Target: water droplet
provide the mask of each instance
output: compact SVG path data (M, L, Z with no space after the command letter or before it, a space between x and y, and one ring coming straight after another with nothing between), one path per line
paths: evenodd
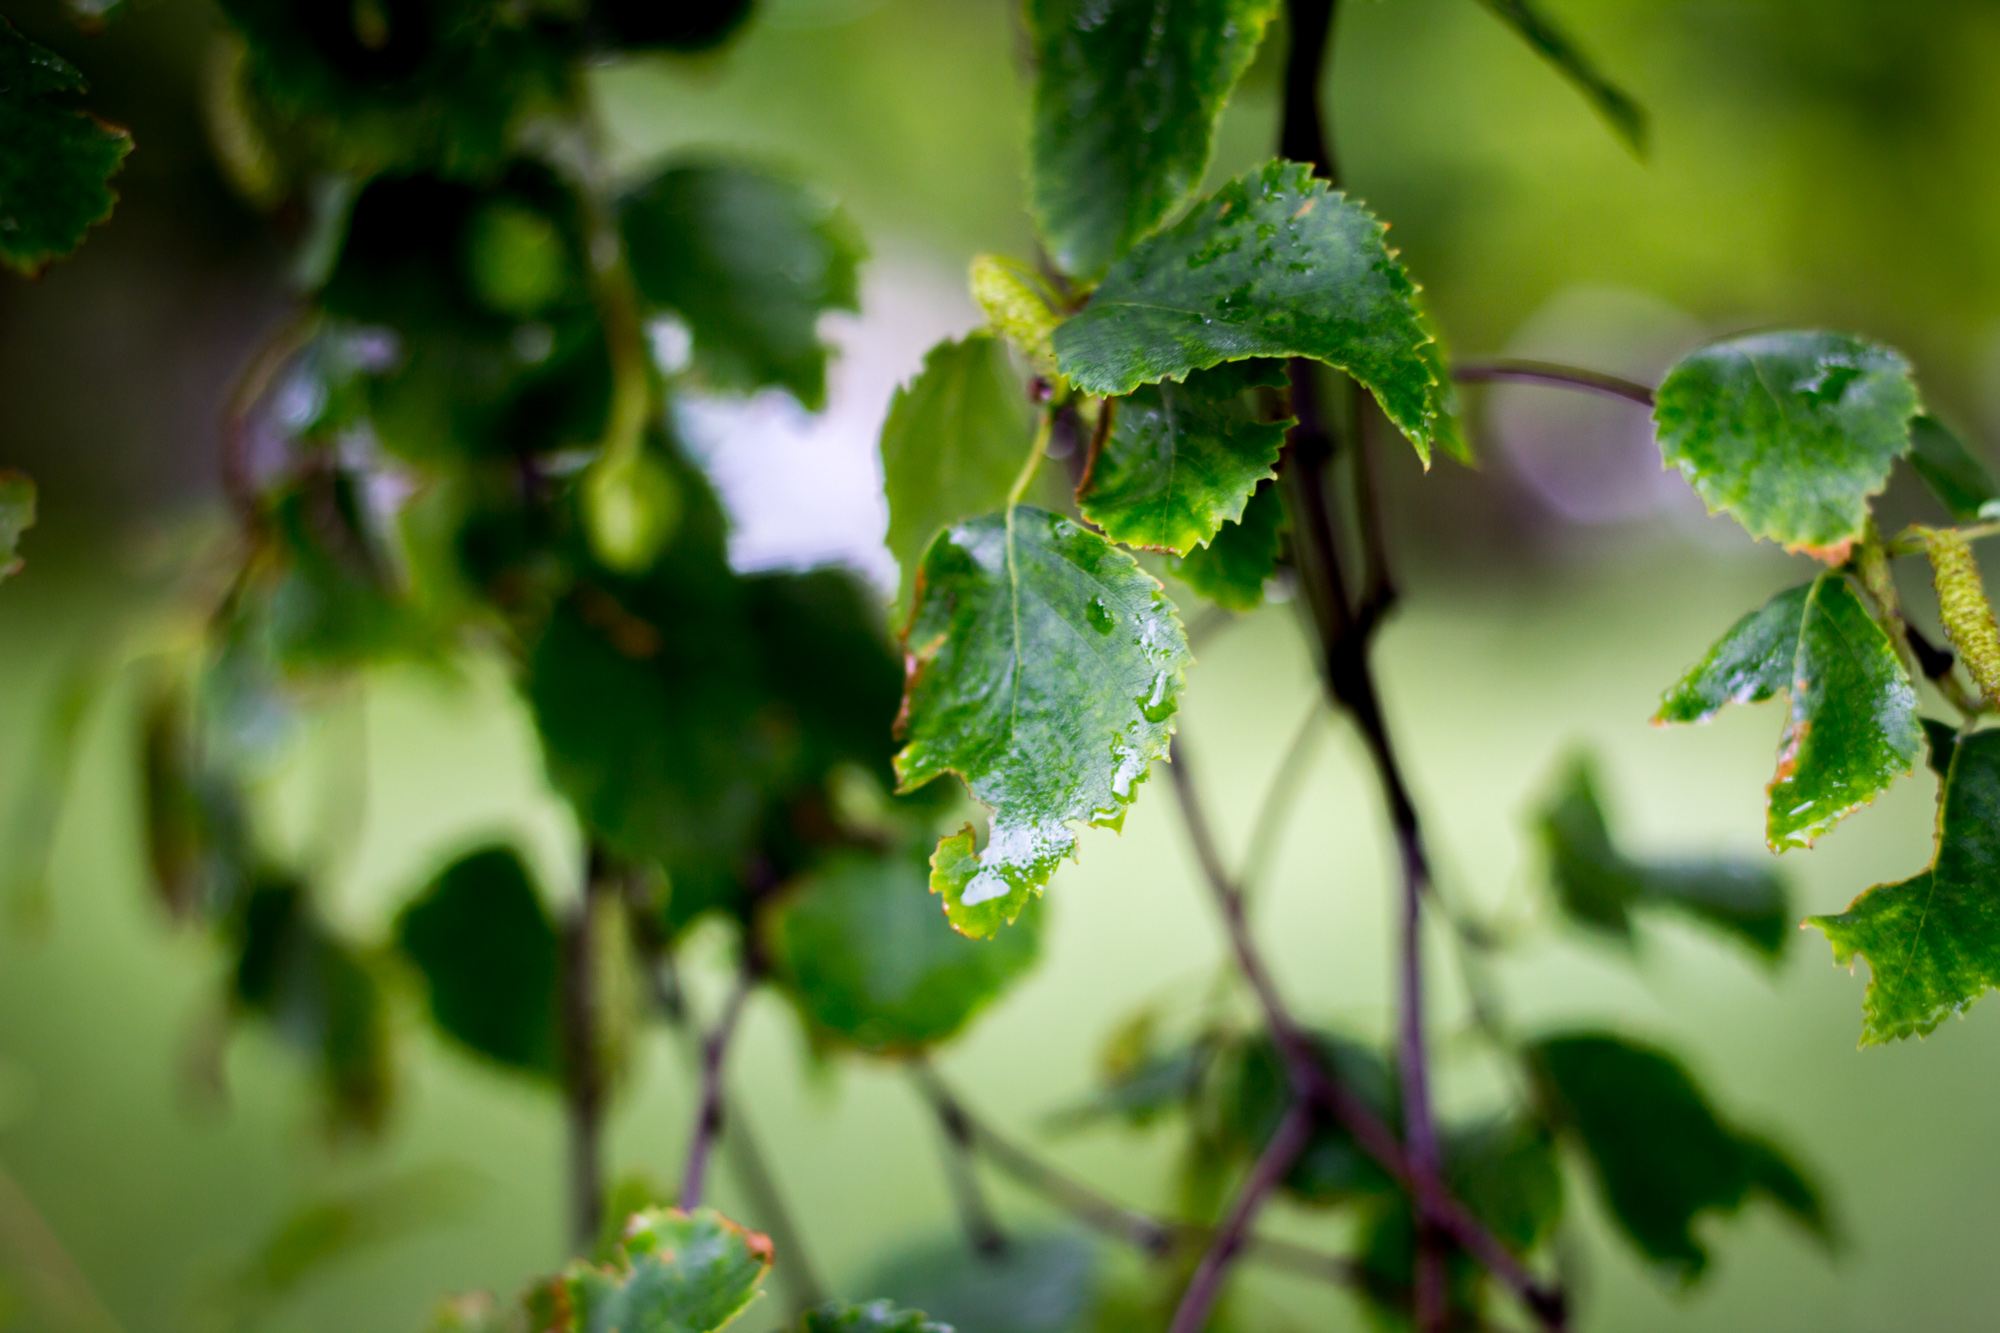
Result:
M1108 635L1114 630L1114 618L1110 610L1101 597L1093 597L1086 607L1086 617L1091 627L1101 635Z
M1163 671L1155 675L1150 696L1137 701L1142 715L1149 722L1157 724L1165 721L1175 710L1175 701L1168 698L1169 674Z

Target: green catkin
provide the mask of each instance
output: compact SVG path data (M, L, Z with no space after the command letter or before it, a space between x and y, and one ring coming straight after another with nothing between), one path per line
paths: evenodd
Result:
M1927 530L1924 535L1925 548L1934 570L1934 582L1944 629L1955 651L1989 704L2000 702L2000 626L1996 626L1994 611L1983 587L1977 562L1968 541L1953 530Z

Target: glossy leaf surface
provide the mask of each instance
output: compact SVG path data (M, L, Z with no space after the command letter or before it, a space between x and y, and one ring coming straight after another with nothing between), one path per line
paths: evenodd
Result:
M1032 112L1030 206L1055 264L1070 274L1093 278L1168 215L1198 183L1209 161L1215 125L1230 91L1247 68L1278 5L1268 0L1033 0L1026 9L1036 65Z
M904 714L906 745L895 761L904 790L954 772L993 813L987 845L975 853L972 829L942 840L933 859L933 888L944 895L954 926L982 936L1015 917L1076 844L1073 821L1116 828L1153 760L1165 754L1189 656L1182 626L1157 583L1127 554L1070 520L1022 505L1012 512L957 525L934 541L924 559L910 631Z
M1689 1283L1701 1277L1710 1256L1693 1227L1707 1213L1734 1213L1751 1197L1764 1197L1824 1243L1833 1242L1832 1224L1817 1191L1805 1173L1768 1141L1737 1129L1720 1117L1686 1071L1670 1055L1649 1046L1607 1034L1577 1033L1547 1038L1530 1047L1530 1059L1560 1130L1571 1135L1587 1156L1607 1207L1622 1232L1642 1255Z
M1955 432L1930 414L1920 414L1912 419L1910 465L1952 517L1959 522L1972 522L1980 517L1982 506L2000 499L2000 489L1986 465Z
M711 385L745 392L772 384L786 389L811 410L823 405L828 348L819 340L817 323L825 311L858 309L858 268L866 250L856 229L832 203L797 183L741 167L703 164L673 167L630 191L618 205L633 277L645 302L680 316L692 336L695 367Z
M774 1257L769 1238L741 1227L709 1208L689 1214L674 1210L646 1210L629 1219L612 1262L604 1265L573 1264L546 1299L551 1311L568 1319L550 1324L555 1333L711 1333L732 1321L757 1295Z
M1248 611L1263 603L1266 584L1276 573L1285 517L1282 498L1275 483L1264 483L1251 495L1238 522L1224 524L1206 546L1197 547L1184 556L1170 558L1168 564L1173 573L1197 592L1229 610Z
M1001 340L983 332L941 342L928 351L920 374L893 397L879 442L889 514L887 542L901 569L899 604L907 614L920 560L934 537L951 525L1001 507L1030 445L1032 416L1024 388Z
M1260 482L1272 477L1290 419L1267 423L1250 395L1254 388L1285 385L1283 366L1269 362L1238 362L1190 373L1185 381L1144 385L1115 403L1111 430L1078 495L1082 514L1115 542L1183 555L1212 541L1224 524L1241 520L1246 503Z
M991 941L975 941L953 930L930 890L928 868L922 857L848 855L833 860L785 898L771 927L775 956L802 1011L816 1027L872 1052L911 1052L950 1039L980 1010L1033 965L1040 945L1037 905L1031 903L1023 919Z
M1816 579L1801 618L1789 716L1780 744L1777 774L1769 788L1767 838L1773 850L1807 845L1839 819L1873 799L1893 781L1913 769L1924 743L1916 717L1916 693L1886 632L1864 606L1849 580L1834 570Z
M1112 267L1084 310L1058 328L1053 339L1061 371L1078 387L1093 394L1124 395L1143 385L1244 359L1306 357L1343 369L1370 389L1388 416L1427 460L1434 443L1457 449L1449 385L1437 372L1432 332L1418 304L1418 289L1384 243L1384 227L1366 208L1315 179L1304 165L1276 161L1226 184L1175 225L1138 245Z
M1666 693L1655 718L1655 723L1688 723L1709 721L1725 704L1761 702L1792 687L1798 650L1799 631L1808 598L1815 585L1808 583L1776 594L1762 607L1740 619L1680 681Z
M0 470L0 580L19 572L23 562L18 552L22 535L36 522L37 492L31 479L18 472Z
M1867 890L1844 913L1810 918L1832 943L1836 961L1850 965L1857 955L1867 958L1871 975L1864 1005L1863 1045L1929 1034L1950 1014L1960 1013L2000 980L2000 732L1982 730L1958 739L1942 789L1937 847L1932 865L1911 879Z
M863 1303L832 1302L807 1312L801 1324L802 1333L955 1333L951 1327L931 1320L922 1312L901 1308L886 1300L874 1300Z
M1779 332L1732 339L1696 351L1675 364L1657 391L1654 418L1665 463L1678 467L1712 512L1728 511L1750 533L1788 547L1839 554L1863 533L1870 497L1884 488L1894 461L1910 449L1910 420L1921 408L1907 361L1890 348L1835 333Z
M1647 147L1648 125L1645 110L1625 91L1609 79L1573 38L1543 10L1537 0L1481 0L1485 7L1509 27L1580 92L1618 136L1635 153L1643 155Z
M0 263L30 277L79 247L88 229L110 217L116 197L108 182L132 148L132 137L67 104L62 95L82 92L87 86L78 70L53 52L27 39L0 17Z

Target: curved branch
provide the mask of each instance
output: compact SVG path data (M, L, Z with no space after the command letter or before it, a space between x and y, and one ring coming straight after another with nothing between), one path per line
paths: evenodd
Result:
M1282 1182L1310 1141L1314 1118L1311 1103L1302 1099L1295 1101L1253 1167L1220 1230L1216 1233L1189 1283L1169 1329L1169 1333L1200 1333L1206 1324L1231 1265L1243 1245L1256 1216L1271 1192Z
M728 1049L755 978L748 960L713 1029L704 1043L702 1054L702 1092L681 1186L679 1208L690 1213L701 1204L704 1192L706 1170L713 1146L723 1127L723 1069Z
M1655 404L1655 392L1643 384L1610 374L1539 360L1498 359L1481 362L1461 363L1453 367L1453 380L1462 383L1518 382L1581 390L1618 398L1650 408Z

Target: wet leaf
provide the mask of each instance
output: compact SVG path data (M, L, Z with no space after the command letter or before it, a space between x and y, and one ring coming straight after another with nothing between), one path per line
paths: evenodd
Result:
M1266 584L1276 573L1285 519L1283 502L1275 482L1266 482L1251 495L1238 522L1224 524L1206 546L1197 547L1184 556L1169 558L1168 565L1175 575L1199 593L1225 608L1240 611L1252 610L1263 602Z
M1057 329L1054 340L1060 370L1085 393L1123 396L1143 384L1184 379L1189 372L1244 359L1306 357L1343 369L1366 386L1427 462L1434 443L1459 450L1449 382L1438 373L1433 333L1418 303L1418 289L1384 243L1384 227L1366 208L1315 179L1304 165L1277 161L1225 184L1174 226L1138 245L1113 266L1084 309Z
M794 182L732 165L685 165L669 169L629 191L619 202L619 218L634 278L645 302L682 318L692 336L695 366L708 382L723 389L750 391L770 384L788 389L804 406L815 411L824 404L827 349L816 329L823 312L859 310L857 272L866 250L857 230L833 203Z
M66 95L84 92L87 86L79 71L59 56L22 36L6 19L0 17L0 263L31 277L80 246L88 229L110 217L116 198L108 182L132 148L131 136L69 105Z
M1215 126L1228 95L1253 58L1265 28L1279 8L1273 0L1130 0L1031 0L1026 13L1036 64L1032 113L1030 207L1056 265L1074 275L1093 278L1169 215L1197 184L1209 162Z
M925 556L910 630L904 712L906 745L895 761L905 791L952 772L994 813L986 846L975 853L972 829L942 840L933 858L932 888L944 895L953 925L969 934L986 935L1015 918L1076 844L1073 822L1116 828L1153 760L1165 754L1189 656L1182 627L1159 585L1128 555L1070 520L1024 506L960 525L939 536Z
M1705 722L1727 704L1761 702L1792 686L1798 649L1799 629L1813 585L1809 582L1776 594L1764 606L1740 619L1664 697L1654 720L1658 724Z
M1610 80L1564 29L1531 0L1482 0L1483 4L1581 92L1612 130L1636 155L1645 156L1649 126L1644 109L1620 87Z
M1251 390L1285 385L1284 368L1274 362L1234 362L1189 374L1184 384L1171 381L1143 386L1116 402L1110 434L1078 494L1082 514L1115 542L1183 555L1212 541L1224 524L1241 520L1246 503L1261 482L1273 477L1289 420L1265 422Z
M709 1208L689 1214L674 1210L648 1210L634 1215L626 1225L618 1252L609 1264L574 1263L541 1299L553 1311L568 1318L536 1323L554 1333L711 1333L732 1321L757 1295L774 1258L771 1243L763 1234L748 1231Z
M1831 941L1837 962L1851 965L1857 955L1867 958L1872 976L1865 996L1862 1045L1876 1044L1933 1031L1949 1014L1961 1013L2000 980L2000 732L1982 730L1958 738L1942 788L1936 851L1931 866L1909 880L1868 889L1844 913L1809 918Z
M1956 433L1930 414L1920 414L1912 419L1910 465L1955 521L1970 522L1980 518L1982 506L2000 499L2000 489L1986 465Z
M1712 512L1728 511L1752 534L1792 548L1839 555L1863 535L1869 498L1885 486L1894 461L1910 449L1910 420L1921 408L1908 363L1893 349L1837 333L1778 332L1732 339L1699 350L1677 362L1658 389L1654 418L1665 463L1678 467Z
M832 1302L807 1312L802 1321L802 1333L954 1333L951 1327L931 1320L922 1312L900 1308L887 1300L874 1300L863 1304Z

